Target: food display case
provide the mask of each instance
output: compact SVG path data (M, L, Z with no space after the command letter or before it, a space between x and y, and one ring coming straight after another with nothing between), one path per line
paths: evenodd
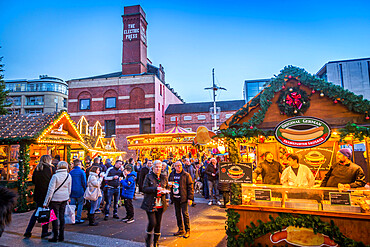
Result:
M243 183L241 189L242 205L228 205L229 214L239 215L239 219L235 226L242 232L247 230L247 234L259 232L264 228L265 233L254 239L254 247L258 244L269 246L343 246L338 243L345 239L359 243L361 242L366 245L370 245L370 237L369 233L370 225L370 189L364 188L358 188L345 191L339 191L338 188L308 188L288 187L280 185L250 184ZM322 231L324 228L328 228L325 235ZM342 238L338 242L338 235ZM280 227L276 226L281 223ZM333 240L337 237L337 241Z

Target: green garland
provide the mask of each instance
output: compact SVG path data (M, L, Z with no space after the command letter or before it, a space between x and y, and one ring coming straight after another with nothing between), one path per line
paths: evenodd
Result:
M69 145L68 144L66 150L67 148L67 155L66 160L67 158L67 163L70 164L71 162L71 146Z
M297 79L301 84L311 88L313 93L318 92L322 93L331 99L335 102L339 102L347 107L351 111L363 114L367 116L370 109L370 101L363 99L363 96L356 95L352 92L345 90L341 87L328 82L322 79L310 74L303 69L292 66L288 66L281 70L279 75L271 79L269 85L265 86L265 89L239 110L235 113L229 124L229 128L222 130L218 137L225 137L235 138L242 137L249 137L261 135L270 135L271 131L262 130L255 127L263 122L266 113L274 98L274 94L282 90L286 83L290 79ZM237 122L247 115L250 111L252 107L256 107L259 106L260 110L253 115L249 121L242 124L237 124Z
M348 122L344 128L339 129L340 137L340 141L343 141L346 136L350 135L350 134L354 136L354 139L357 139L361 141L365 139L366 138L370 137L370 129L369 127L361 126L357 126L356 124Z
M270 215L270 221L265 223L258 219L258 227L251 221L250 226L246 226L246 229L242 232L237 228L237 224L240 218L240 214L229 208L227 211L226 229L227 239L227 246L232 247L239 246L252 245L256 239L270 233L272 234L278 231L280 231L289 226L312 228L315 234L320 233L326 235L336 243L341 246L356 247L360 247L365 246L362 242L358 242L344 236L331 219L330 223L321 221L320 216L304 215L292 216L291 214L281 213L275 219Z
M310 105L310 99L306 92L298 87L291 87L291 88L281 91L280 95L278 99L278 106L280 110L281 113L286 115L289 116L294 116L301 115L306 112ZM289 103L287 101L288 97L289 98L293 100L295 96L295 94L300 96L298 100L301 105L297 106L294 101Z
M18 198L17 205L14 210L18 212L24 212L29 210L29 207L27 203L27 195L30 195L28 189L28 183L27 183L29 172L30 174L30 165L29 144L25 142L20 143L19 156L19 164L18 179L16 182L16 186L18 190L19 197Z

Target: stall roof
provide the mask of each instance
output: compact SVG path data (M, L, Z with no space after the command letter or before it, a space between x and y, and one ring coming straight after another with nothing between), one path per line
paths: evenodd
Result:
M52 122L57 117L58 113L56 111L51 113L47 113L25 114L12 114L0 116L0 140L7 140L16 139L20 140L27 139L36 139L42 132L44 128Z
M329 123L332 127L343 127L349 122L364 125L370 125L369 117L370 109L370 102L362 97L340 87L308 73L303 69L292 66L286 66L278 75L273 78L263 91L242 107L232 116L223 123L220 127L221 130L243 128L241 135L250 135L256 128L270 130L274 128L278 123L290 117L278 107L282 102L281 93L292 88L299 88L307 93L310 105L305 113L298 113L297 116L301 115L317 117L322 119ZM227 134L236 134L231 132Z

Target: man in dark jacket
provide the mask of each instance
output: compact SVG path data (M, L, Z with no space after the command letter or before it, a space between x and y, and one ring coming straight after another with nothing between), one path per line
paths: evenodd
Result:
M280 183L280 177L283 171L283 166L278 162L274 160L274 157L272 153L268 151L264 155L265 160L259 164L257 166L253 174L253 179L254 183L256 183L256 179L260 173L262 177L263 184L268 184L279 185Z
M338 187L341 183L343 187L345 189L363 187L366 185L364 172L360 166L351 162L352 152L349 148L342 148L337 153L336 158L338 162L331 166L330 170L326 174L321 184L321 187Z
M81 169L81 165L82 165L81 161L77 159L73 160L74 167L70 172L70 174L72 178L72 185L70 197L71 200L70 204L72 205L76 205L77 209L76 219L75 222L76 224L80 224L84 222L81 218L82 211L84 203L84 198L83 196L86 189L86 176L85 172Z
M143 192L143 185L145 177L149 172L153 164L152 160L148 160L146 164L141 170L139 174L138 182L139 184L139 191L142 192Z
M211 158L210 163L206 168L205 172L207 175L208 184L209 192L209 197L210 201L209 201L208 205L212 205L213 203L212 199L215 199L216 202L220 207L222 202L218 201L219 190L218 192L218 166L217 161L215 158Z
M172 171L169 177L169 181L172 182L171 198L174 203L177 222L178 227L178 231L173 236L179 236L184 235L184 238L188 238L190 235L190 223L188 209L188 205L191 205L194 200L194 192L193 181L189 173L183 170L181 162L177 161L174 165L175 169L176 170ZM182 216L184 220L184 225L183 227ZM183 230L185 225L185 231Z
M114 198L113 211L113 218L118 219L119 219L118 214L117 216L118 206L119 194L120 186L119 177L123 177L123 173L121 169L122 163L122 161L118 160L113 167L109 168L106 173L104 179L106 182L106 193L107 191L105 210L105 215L104 220L108 220L110 204L111 204L112 198Z
M189 173L192 179L193 183L193 189L195 184L196 178L195 180L196 176L196 172L195 165L194 167L192 163L191 165L189 158L185 158L184 163L183 169L188 173ZM191 206L193 206L193 208L196 204L194 201Z

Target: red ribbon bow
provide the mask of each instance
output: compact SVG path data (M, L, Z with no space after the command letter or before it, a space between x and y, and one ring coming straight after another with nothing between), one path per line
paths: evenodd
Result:
M300 101L301 97L301 95L296 92L291 92L293 93L288 94L286 98L286 102L290 107L293 104L294 105L299 109L301 109L302 105L302 102Z

